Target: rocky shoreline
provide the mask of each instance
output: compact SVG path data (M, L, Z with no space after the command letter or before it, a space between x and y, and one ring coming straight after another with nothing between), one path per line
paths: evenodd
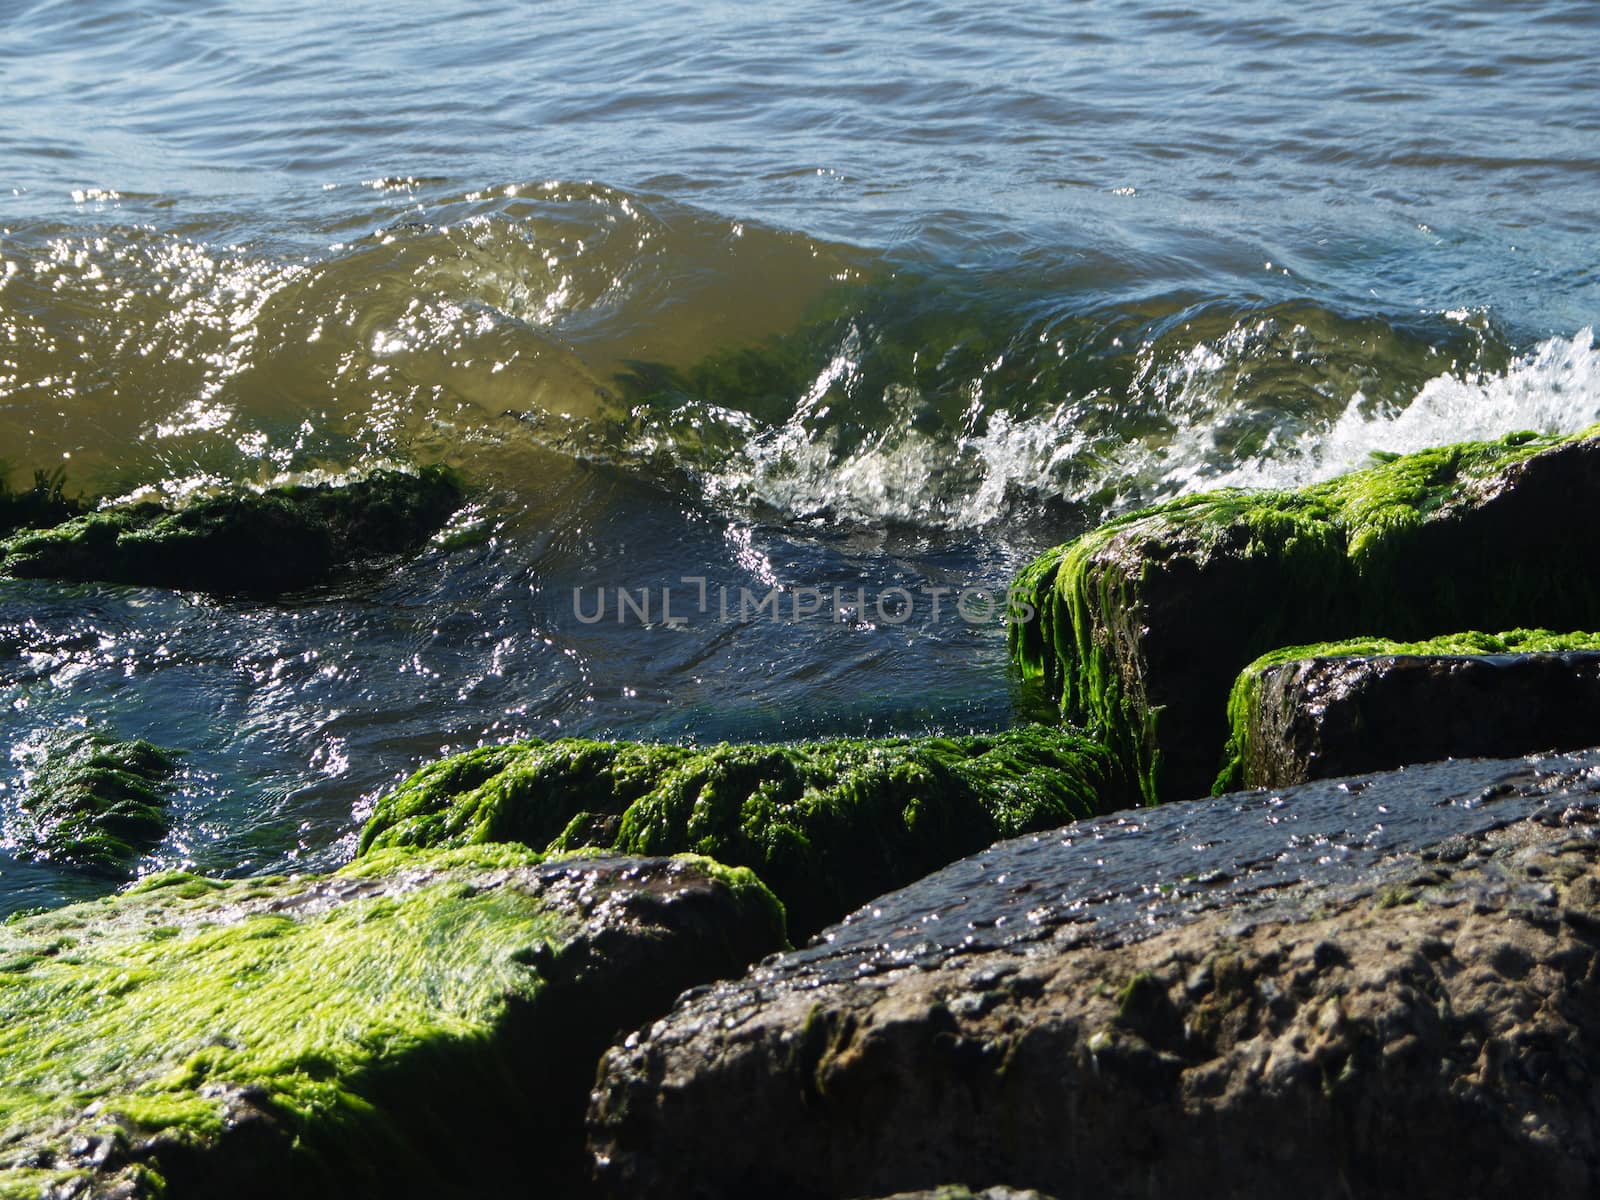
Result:
M982 736L695 748L568 740L493 747L431 764L378 802L354 864L331 876L232 882L154 876L113 897L0 925L0 1197L507 1194L631 1197L1108 1196L1447 1196L1536 1187L1558 1197L1600 1191L1600 1107L1587 1080L1600 1064L1600 750L1600 600L1590 502L1600 498L1600 438L1586 434L1442 447L1296 492L1201 495L1119 519L1045 555L1017 580L1013 656L1061 708L1063 723ZM209 498L188 509L88 511L48 480L6 500L3 570L265 595L310 585L353 562L414 548L462 502L460 480L432 469L358 485ZM32 809L94 865L116 869L159 829L162 758L103 739L44 765ZM310 541L307 554L273 557L279 543Z
M678 1004L672 1013L606 1054L590 1114L590 1143L603 1194L617 1197L860 1196L951 1182L1033 1188L1056 1197L1488 1196L1524 1187L1559 1196L1589 1195L1600 1181L1600 1102L1590 1082L1600 1054L1600 755L1521 762L1446 764L1413 781L1404 772L1247 798L1265 806L1295 867L1233 874L1241 812L1224 803L1173 814L1159 833L1108 818L1001 845L877 902L800 950ZM1358 807L1378 829L1382 812L1419 801L1430 803L1430 826L1365 857L1343 818ZM1173 864L1173 843L1195 851Z

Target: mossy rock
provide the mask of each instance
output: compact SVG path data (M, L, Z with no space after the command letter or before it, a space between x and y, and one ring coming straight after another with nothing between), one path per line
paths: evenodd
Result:
M47 861L113 875L126 875L140 857L162 840L170 829L164 793L166 782L175 770L177 752L161 749L144 740L122 741L96 730L51 733L41 748L42 763L22 797L18 813L6 840L19 859Z
M729 975L784 944L781 909L750 874L691 859L543 858L504 846L424 853L387 852L327 877L223 882L181 875L158 876L119 896L0 925L0 1196L211 1197L569 1194L579 1166L584 1105L599 1054L614 1037L662 1013L681 989Z
M65 495L65 472L59 469L52 474L36 470L33 485L25 491L13 491L4 476L0 473L0 537L21 529L38 529L56 525L87 512L91 506L86 501Z
M1466 443L1389 459L1369 469L1294 491L1224 491L1189 497L1121 518L1040 557L1014 584L1013 604L1025 618L1011 627L1012 656L1026 675L1041 680L1067 718L1098 731L1138 777L1146 801L1187 798L1210 790L1227 736L1226 700L1236 674L1254 659L1274 648L1363 635L1411 641L1465 629L1600 628L1600 577L1592 568L1600 549L1600 526L1588 516L1600 499L1599 427L1565 439L1516 434L1497 442Z
M0 541L0 573L14 577L105 582L199 590L223 594L274 595L315 585L346 565L414 549L445 522L463 501L464 489L458 472L436 465L414 473L385 469L345 484L292 485L202 497L175 509L154 501L88 512L48 529L25 531Z
M1235 680L1228 707L1230 732L1225 765L1212 790L1218 794L1241 787L1283 787L1312 780L1385 770L1450 757L1507 757L1549 750L1570 750L1600 744L1600 634L1518 630L1497 634L1467 632L1412 643L1366 638L1279 649L1252 662Z
M655 854L688 851L754 869L785 903L794 935L804 937L870 899L1005 837L1054 826L1126 803L1130 794L1104 747L1068 729L1037 726L988 735L761 745L722 744L707 748L569 739L488 747L430 764L379 801L362 834L360 854L386 847L518 842L543 850L598 846L622 853Z

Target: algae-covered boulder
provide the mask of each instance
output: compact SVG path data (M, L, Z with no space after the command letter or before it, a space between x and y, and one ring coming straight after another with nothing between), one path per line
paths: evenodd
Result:
M1600 751L1541 759L1434 763L1396 773L1140 809L997 845L861 909L806 947L759 963L742 977L684 997L669 1014L606 1053L590 1106L589 1143L601 1192L614 1200L765 1196L812 1200L934 1189L950 1181L1035 1189L1063 1200L1205 1200L1286 1196L1309 1200L1444 1200L1511 1195L1590 1197L1600 1188Z
M1213 789L1219 792L1240 787L1275 787L1459 756L1504 757L1544 750L1567 750L1600 744L1600 634L1518 630L1502 634L1464 633L1411 643L1362 638L1275 651L1253 662L1237 678L1229 702L1230 734L1226 764Z
M164 787L177 765L175 753L142 740L122 741L96 730L53 732L34 753L39 765L21 796L16 815L6 831L6 842L20 860L44 860L106 873L123 875L167 834L169 828Z
M32 486L24 491L14 491L0 471L0 537L19 529L34 529L53 526L83 514L90 507L86 501L65 495L65 473L58 469L54 474L36 470Z
M362 835L361 854L382 847L518 842L537 848L570 849L589 844L628 854L691 852L754 869L785 903L793 933L800 938L880 892L901 885L1001 837L1051 826L1125 803L1128 794L1103 747L1069 730L1039 726L986 735L763 745L718 745L707 748L569 739L487 747L429 765L379 801Z
M1413 640L1465 629L1600 628L1600 524L1589 517L1600 500L1600 443L1590 431L1564 440L1516 434L1499 442L1462 444L1413 454L1298 491L1226 491L1186 498L1118 519L1045 555L1021 573L1013 602L1029 618L1012 626L1013 656L1025 674L1041 679L1069 719L1093 726L1139 774L1146 800L1179 799L1206 792L1217 774L1227 733L1226 702L1234 678L1250 661L1275 648L1359 636Z
M619 1033L665 1009L679 990L730 974L783 944L781 910L750 874L695 860L574 857L552 862L513 846L424 853L386 853L327 877L225 882L161 875L120 896L0 925L0 1196L195 1197L568 1195L574 1182L585 1100L600 1050Z
M176 508L153 502L103 509L77 516L52 528L22 532L0 542L0 573L14 577L106 582L200 590L228 594L271 595L315 585L344 565L416 548L458 508L465 494L458 473L444 467L427 467L415 473L383 469L346 484L291 485L203 497Z

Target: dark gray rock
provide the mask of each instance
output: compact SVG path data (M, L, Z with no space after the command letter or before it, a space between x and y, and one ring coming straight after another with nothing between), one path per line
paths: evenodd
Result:
M1275 787L1453 757L1497 757L1572 749L1600 743L1600 651L1573 651L1564 653L1425 656L1389 655L1355 658L1306 658L1274 665L1262 671L1244 740L1243 781L1246 786Z
M1100 819L998 845L862 909L805 949L765 961L742 979L697 994L605 1056L590 1110L590 1146L600 1186L610 1197L847 1196L936 1187L952 1179L1035 1188L1058 1197L1464 1197L1523 1191L1585 1197L1600 1183L1600 844L1600 752L1530 760L1449 763L1273 793L1259 791Z

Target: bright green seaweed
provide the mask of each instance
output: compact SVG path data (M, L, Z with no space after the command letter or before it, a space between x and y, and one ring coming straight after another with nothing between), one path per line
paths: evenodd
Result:
M1040 680L1066 717L1105 737L1152 804L1168 797L1167 763L1176 741L1214 728L1221 746L1226 692L1242 666L1276 647L1369 632L1410 639L1473 626L1508 627L1536 619L1553 624L1600 624L1600 584L1581 552L1552 553L1547 544L1588 537L1586 521L1561 513L1579 497L1549 488L1520 515L1526 528L1473 529L1455 518L1477 498L1490 497L1533 457L1595 438L1597 427L1566 438L1517 433L1496 442L1466 443L1387 458L1373 467L1295 491L1224 491L1187 497L1122 517L1048 552L1022 571L1013 587L1013 606L1031 608L1033 619L1011 626L1011 652L1024 676ZM1196 764L1193 748L1185 747L1184 786L1209 783L1218 763Z
M379 802L362 835L360 854L390 846L434 846L509 841L560 851L594 844L624 853L655 854L688 851L755 870L786 904L792 932L802 937L871 898L1008 836L1053 826L1122 805L1127 793L1104 747L1070 730L1035 726L987 735L780 745L721 745L705 748L567 739L488 747L428 765Z
M529 993L538 981L516 957L561 935L560 920L514 889L493 889L468 897L456 879L474 872L528 863L533 856L504 847L450 852L416 861L434 875L414 891L342 903L310 918L278 915L239 902L263 890L288 907L310 892L310 880L224 884L181 876L158 877L130 894L0 926L0 1160L19 1161L31 1145L64 1141L50 1127L61 1120L125 1141L158 1133L199 1143L220 1133L227 1111L226 1089L249 1086L305 1138L305 1153L336 1152L358 1163L365 1153L406 1151L364 1094L363 1076L382 1069L404 1072L408 1059L439 1042L479 1042L500 1018L508 997ZM389 855L343 874L351 882L400 864Z
M36 1195L40 1184L90 1173L96 1145L111 1156L100 1175L142 1181L142 1194L159 1194L170 1170L186 1172L184 1194L205 1194L206 1171L249 1170L313 1189L298 1194L391 1195L397 1180L427 1194L465 1194L471 1178L453 1174L478 1155L476 1119L506 1125L548 1082L530 1063L525 1013L576 927L577 918L514 883L544 857L517 846L475 846L444 851L377 853L329 877L224 882L177 874L153 877L122 895L0 925L0 1195ZM732 891L736 906L765 910L756 922L781 922L770 895L747 873L707 863L688 863ZM264 1133L219 1160L209 1152L240 1114L262 1116ZM533 1187L539 1166L524 1162L524 1182ZM570 1033L547 1029L553 1052Z
M1250 739L1256 726L1262 680L1271 669L1290 662L1351 658L1396 657L1447 657L1540 654L1555 654L1573 651L1600 651L1600 633L1520 629L1496 634L1468 631L1410 643L1378 638L1360 638L1280 648L1261 656L1246 666L1235 680L1228 701L1229 738L1224 756L1224 765L1213 787L1213 794L1221 794L1244 786L1244 764L1250 754Z

